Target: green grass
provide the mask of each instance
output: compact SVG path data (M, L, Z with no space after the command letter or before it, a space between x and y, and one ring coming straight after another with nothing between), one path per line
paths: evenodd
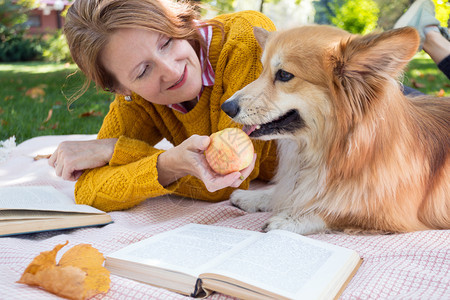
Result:
M30 63L22 63L0 64L0 123L0 141L15 135L17 144L32 137L47 135L78 134L88 134L97 133L100 128L103 118L107 112L109 105L112 100L112 95L104 92L98 92L93 86L80 98L72 104L69 111L67 98L77 92L82 87L83 79L79 73L71 77L67 77L77 69L74 65L37 62ZM48 119L50 110L52 116Z
M81 74L67 77L77 69L74 65L67 66L63 64L36 62L26 63L0 64L0 141L15 135L17 144L32 137L47 135L76 134L90 134L97 133L100 128L102 121L108 110L109 105L113 98L111 94L96 90L93 86L79 99L71 105L71 109L67 109L67 99L81 88L83 81ZM443 89L445 96L450 96L450 81L439 71L434 63L424 52L417 54L408 66L404 79L405 85L414 86L419 86L418 90L431 95L437 95ZM36 88L34 98L32 94L32 88ZM52 113L50 118L48 119L50 109Z
M404 77L404 85L415 88L423 93L433 95L450 96L450 80L438 69L436 65L424 51L417 53L408 65Z

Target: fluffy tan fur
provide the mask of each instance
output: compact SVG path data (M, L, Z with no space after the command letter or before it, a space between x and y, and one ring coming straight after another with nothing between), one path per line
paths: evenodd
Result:
M248 211L269 210L274 212L266 229L284 229L306 234L328 229L403 232L432 229L450 229L450 161L448 153L450 146L450 98L438 98L430 96L404 97L398 80L405 66L415 53L419 43L418 33L412 27L363 36L353 35L329 26L304 26L271 34L255 29L255 35L264 49L262 61L264 69L260 78L237 93L229 101L235 101L239 106L239 112L233 119L240 123L250 125L266 124L293 110L298 112L304 124L300 129L263 134L259 139L278 139L280 161L271 191L236 191L231 198L232 203ZM278 70L289 72L294 77L285 82L276 79Z

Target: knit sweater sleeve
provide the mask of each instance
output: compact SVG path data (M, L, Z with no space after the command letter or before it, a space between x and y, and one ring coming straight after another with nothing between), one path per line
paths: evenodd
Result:
M77 203L90 205L105 211L124 209L129 208L148 198L169 193L165 188L159 184L156 166L157 158L163 151L153 147L162 137L143 108L138 101L126 102L122 96L117 96L115 100L110 106L110 110L106 117L98 134L98 139L109 138L118 138L110 164L103 167L89 170L85 170L83 174L77 182L75 188L75 199Z

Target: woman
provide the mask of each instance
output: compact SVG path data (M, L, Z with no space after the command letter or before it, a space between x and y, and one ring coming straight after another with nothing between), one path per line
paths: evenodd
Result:
M49 164L55 167L57 174L65 179L76 180L75 197L77 203L92 205L105 211L129 208L148 198L166 194L173 194L211 201L226 200L235 187L248 188L249 182L256 178L267 180L271 178L276 162L274 142L254 141L256 155L251 165L246 169L223 176L213 172L206 162L203 153L209 144L209 134L228 127L239 127L220 110L220 105L238 90L257 78L262 69L260 61L261 50L253 35L253 25L275 31L274 23L258 12L242 12L220 16L206 23L197 20L195 10L186 4L163 0L76 0L68 11L64 29L73 59L87 78L102 88L117 93L98 135L98 140L83 142L66 142L61 144L49 160ZM165 152L152 147L163 138L168 140L175 146Z

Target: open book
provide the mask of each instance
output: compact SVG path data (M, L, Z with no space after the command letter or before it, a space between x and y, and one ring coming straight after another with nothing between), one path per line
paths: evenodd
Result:
M0 236L12 235L43 231L65 229L90 226L107 224L112 222L111 217L104 212L89 206L75 204L73 200L51 186L18 186L16 187L0 187Z
M319 241L283 230L276 230L265 233L206 225L190 224L174 230L162 233L128 246L106 256L105 266L112 273L195 297L205 297L213 291L244 299L332 299L338 296L352 277L361 263L361 258L355 251Z

